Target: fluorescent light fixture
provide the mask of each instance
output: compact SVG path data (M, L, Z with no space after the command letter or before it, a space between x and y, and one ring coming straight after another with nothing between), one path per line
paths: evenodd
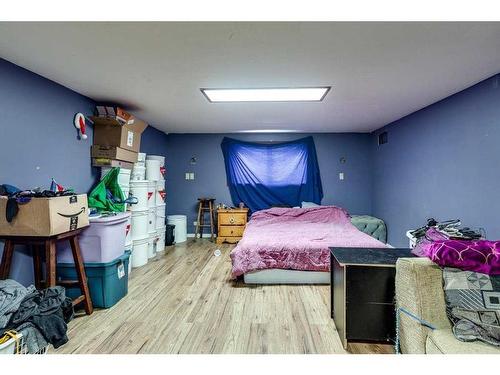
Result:
M300 132L297 130L277 129L254 129L250 130L245 130L237 131L240 133L291 133Z
M262 88L240 89L214 89L202 88L201 91L209 101L214 103L225 102L319 102L323 100L331 87L325 86L323 87L282 88Z

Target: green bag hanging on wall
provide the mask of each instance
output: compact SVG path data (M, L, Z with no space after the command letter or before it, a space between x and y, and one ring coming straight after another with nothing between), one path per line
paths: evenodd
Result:
M114 167L108 172L91 192L88 197L88 205L90 208L94 208L101 212L101 211L112 212L124 212L124 204L114 202L112 198L108 196L107 191L111 193L113 197L122 202L125 198L122 190L117 179L121 168Z

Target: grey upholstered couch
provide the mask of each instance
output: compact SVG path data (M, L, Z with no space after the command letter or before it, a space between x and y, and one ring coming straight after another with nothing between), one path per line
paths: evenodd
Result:
M463 342L456 339L452 332L450 323L447 317L446 312L441 269L427 258L400 258L396 266L396 302L398 307L402 307L416 316L432 324L436 329L427 328L405 314L400 313L399 333L400 337L400 346L402 353L423 354L463 353L478 354L483 353L500 354L500 348L479 342Z

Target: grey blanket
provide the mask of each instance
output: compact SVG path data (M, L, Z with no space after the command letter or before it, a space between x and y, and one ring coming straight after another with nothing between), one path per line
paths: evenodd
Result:
M17 311L21 303L25 296L35 290L33 286L26 288L14 280L9 279L5 280L0 280L0 328L5 328L12 314Z
M444 289L448 316L453 325L453 332L456 338L462 341L472 341L479 340L492 345L500 346L500 276L487 275L470 271L464 271L453 268L444 268L443 273Z

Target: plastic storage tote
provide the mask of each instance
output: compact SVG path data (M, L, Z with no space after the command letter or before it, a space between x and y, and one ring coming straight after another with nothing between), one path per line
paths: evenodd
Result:
M90 226L81 233L78 238L82 256L84 262L101 263L110 262L123 254L125 246L126 236L126 229L127 223L130 213L127 212L109 216L91 219ZM57 245L57 258L59 263L73 263L73 258L70 246L67 241L59 241Z
M125 296L128 292L128 266L130 253L128 251L121 256L107 263L85 263L84 265L91 297L94 307L108 308L113 306ZM74 264L68 263L57 263L57 270L58 278L76 280L77 276ZM71 298L75 298L82 294L80 290L77 286L76 288L66 288L66 295Z

